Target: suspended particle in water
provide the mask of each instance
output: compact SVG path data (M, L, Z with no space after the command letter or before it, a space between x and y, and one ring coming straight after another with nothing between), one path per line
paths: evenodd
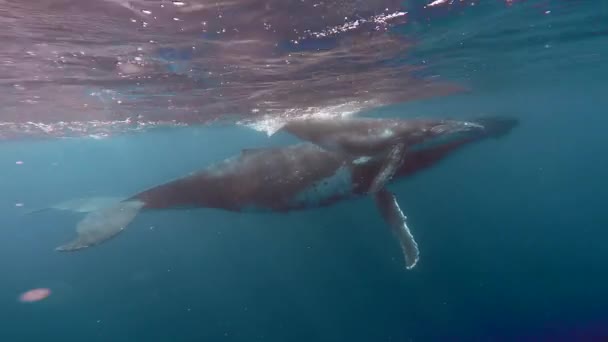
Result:
M51 290L47 288L36 288L38 289L33 289L25 292L20 295L19 297L19 301L25 303L36 302L42 300L46 298L51 294Z
M18 165L23 165L24 162L20 160L18 161L16 161L15 164Z

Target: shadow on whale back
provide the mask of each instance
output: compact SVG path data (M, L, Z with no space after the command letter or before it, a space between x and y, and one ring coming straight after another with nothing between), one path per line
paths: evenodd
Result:
M59 251L76 251L99 244L112 238L124 230L142 209L159 209L188 204L195 207L217 208L234 211L246 210L245 205L256 205L259 198L268 199L267 193L276 194L277 200L266 210L281 211L312 208L322 203L329 204L354 196L367 195L373 196L380 213L399 241L403 252L407 269L413 268L418 262L418 246L406 223L406 217L399 207L396 196L382 186L373 193L369 190L384 162L381 158L360 162L347 155L306 142L288 146L248 150L235 157L229 158L191 175L162 184L134 195L123 201L90 211L77 225L77 238L55 249ZM505 117L485 117L470 121L482 128L471 130L430 147L405 152L401 162L394 171L394 178L402 178L432 166L462 146L492 137L497 138L503 137L520 123L517 119ZM165 206L146 205L155 198ZM221 197L222 206L212 205L219 202L217 197ZM262 202L266 205L272 202Z

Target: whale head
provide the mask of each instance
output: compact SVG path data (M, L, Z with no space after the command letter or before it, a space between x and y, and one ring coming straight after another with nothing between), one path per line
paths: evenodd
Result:
M412 146L423 143L430 142L440 139L449 138L463 134L479 132L483 132L485 127L481 124L473 121L435 119L425 119L423 120L405 120L393 121L393 126L386 129L392 134L391 143L402 142L408 146Z
M394 129L395 135L411 146L418 144L426 145L425 143L443 142L447 140L471 137L472 138L486 136L495 138L499 138L509 133L515 127L520 123L517 119L510 117L482 117L469 120L429 120L431 119L398 122Z

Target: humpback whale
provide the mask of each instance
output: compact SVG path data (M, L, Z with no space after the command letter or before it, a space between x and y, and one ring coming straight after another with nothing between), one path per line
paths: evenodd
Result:
M417 264L419 257L418 246L408 226L394 194L383 186L374 193L370 192L377 176L387 166L384 159L374 157L361 161L357 157L360 152L353 148L352 153L334 148L327 148L309 141L287 146L243 150L240 154L214 164L205 169L137 193L124 200L90 212L77 224L77 238L55 249L64 252L81 250L104 242L122 232L141 211L175 208L212 208L238 212L266 211L281 212L306 209L329 205L338 201L371 194L374 198L380 214L394 233L402 248L406 268L411 269ZM410 150L403 156L404 162L398 163L393 176L387 182L405 177L434 164L463 145L489 137L497 137L507 133L518 123L514 119L490 118L476 121L466 133L430 146ZM464 131L461 129L442 129L443 135ZM462 123L454 123L452 127L462 126ZM358 133L365 138L367 133Z

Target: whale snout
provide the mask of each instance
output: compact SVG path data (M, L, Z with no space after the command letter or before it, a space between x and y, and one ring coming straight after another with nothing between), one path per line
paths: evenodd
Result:
M503 136L509 133L513 129L519 125L519 120L515 118L507 117L488 117L484 118L480 118L473 121L484 127L484 134L498 138Z
M514 128L519 125L519 120L511 117L485 117L467 121L448 120L440 122L433 126L428 130L432 135L439 136L463 133L479 134L496 137L497 138L506 135Z

